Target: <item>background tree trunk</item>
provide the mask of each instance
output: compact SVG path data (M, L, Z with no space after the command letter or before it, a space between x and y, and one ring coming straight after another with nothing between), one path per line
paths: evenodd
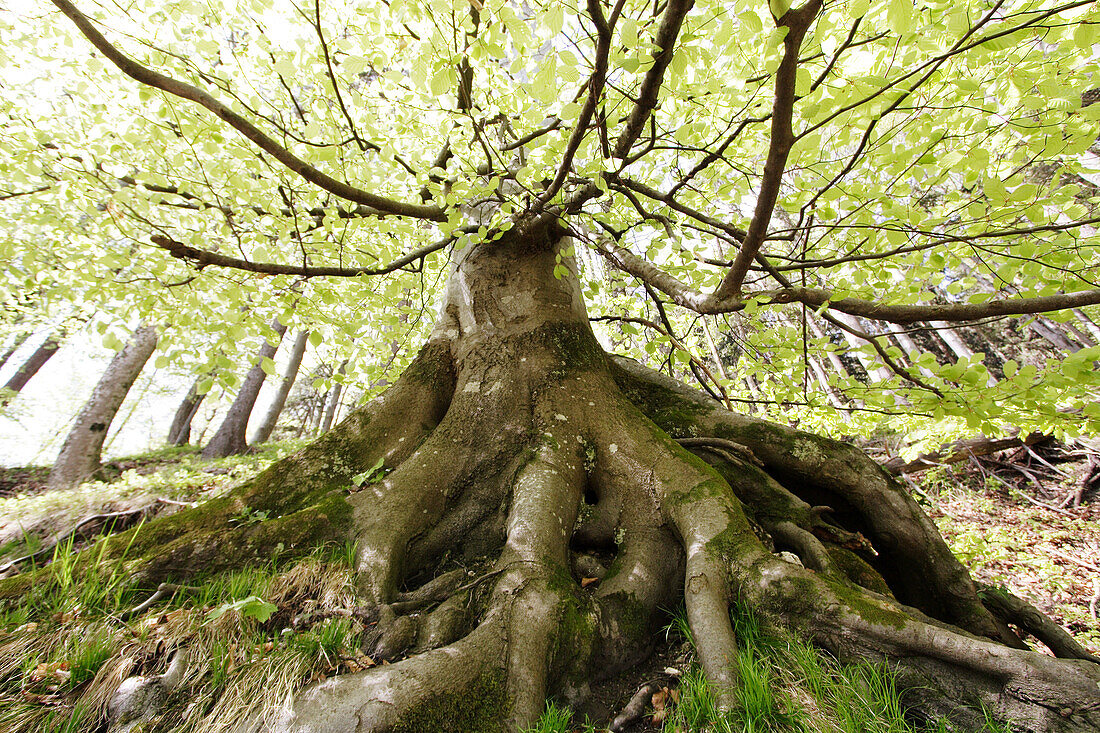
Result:
M320 429L322 433L328 432L331 427L338 408L342 391L342 382L334 380L334 385L330 393L328 402L325 409ZM346 371L348 361L346 358L339 367L336 373L337 378L343 376Z
M125 347L115 355L76 419L51 470L48 482L52 488L70 488L89 478L99 468L102 447L110 426L131 387L137 379L156 346L158 337L155 325L142 325L134 333Z
M198 393L198 387L207 376L203 375L196 378L177 409L168 432L167 443L172 446L180 446L189 444L192 422L206 395Z
M202 455L205 459L218 458L243 453L248 449L246 434L247 424L258 395L266 376L261 364L264 358L273 358L287 327L275 320L271 325L279 338L274 344L265 341L258 352L256 361L247 374L237 395L220 427L203 450Z
M29 381L48 361L57 351L60 347L60 343L51 335L43 344L39 346L2 388L18 395ZM15 395L8 395L7 398L0 398L0 404L9 399Z
M253 437L253 444L260 444L265 442L269 439L284 408L287 398L294 383L305 353L308 343L309 331L301 331L297 335L292 347L289 362L284 373L282 381L264 418Z

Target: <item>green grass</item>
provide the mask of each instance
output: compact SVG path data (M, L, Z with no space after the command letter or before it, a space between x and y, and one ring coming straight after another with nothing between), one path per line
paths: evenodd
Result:
M569 708L556 705L553 701L548 701L544 712L535 726L527 729L523 733L597 733L598 729L588 721L578 724L573 721L574 713Z

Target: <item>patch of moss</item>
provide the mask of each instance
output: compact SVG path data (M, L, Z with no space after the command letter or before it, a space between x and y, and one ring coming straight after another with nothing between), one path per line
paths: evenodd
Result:
M707 551L720 557L728 563L732 563L744 557L748 552L759 548L760 542L756 534L743 516L730 512L728 527L705 544Z
M475 682L457 694L436 694L411 709L393 729L391 733L424 733L428 731L453 731L465 733L497 733L504 730L504 723L508 713L508 705L503 674L496 671L486 671Z
M717 478L712 478L700 482L690 489L683 491L673 491L668 494L669 501L676 504L690 504L708 498L718 498L727 494L729 490L724 480Z
M885 581L871 565L850 550L826 543L826 547L833 565L844 577L861 586L887 596L892 596L892 592Z
M708 407L689 400L667 388L651 382L638 380L624 370L612 365L612 374L622 393L650 419L669 435L675 438L690 437L698 433L697 421L708 412Z

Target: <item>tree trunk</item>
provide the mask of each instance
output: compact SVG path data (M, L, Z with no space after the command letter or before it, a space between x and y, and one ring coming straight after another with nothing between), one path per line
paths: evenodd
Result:
M60 343L51 336L35 350L3 387L7 392L7 399L20 392L34 375L44 366L60 347Z
M938 335L958 359L969 359L975 355L975 352L969 348L956 331L957 325L947 323L940 321L934 321L930 324L935 328ZM987 379L988 386L992 386L996 385L997 381L991 374Z
M875 383L889 380L892 376L890 369L878 361L877 357L873 357L866 354L863 347L867 346L867 342L846 331L842 330L842 335L856 357L863 366L871 382ZM846 325L863 333L867 333L867 329L862 325L856 317L838 312L831 312L832 316Z
M101 450L111 424L127 394L155 349L158 337L155 326L143 325L134 332L126 346L114 356L74 423L51 470L48 482L52 488L70 488L90 478L100 467Z
M290 360L284 372L283 378L277 391L260 425L253 436L253 444L262 444L269 439L284 408L288 396L292 388L301 365L308 342L309 331L300 331L296 337L291 349Z
M341 381L334 380L334 384L329 396L320 427L320 433L328 432L331 427L339 405L343 385ZM336 373L336 377L341 377L345 374L348 361L345 359L339 367Z
M203 375L195 379L176 411L169 429L167 439L168 445L175 446L187 445L190 440L192 422L207 394L199 394L198 387L207 376Z
M266 373L262 367L263 359L273 358L287 327L276 320L270 325L279 337L275 344L265 341L257 353L257 360L248 372L235 399L231 405L222 424L201 453L204 459L218 458L245 453L248 449L246 435L247 425L260 390L266 377Z
M643 661L668 609L683 603L701 665L721 709L738 706L738 642L729 616L733 604L752 612L764 627L788 628L845 661L890 665L915 715L946 716L958 730L982 728L986 710L1023 731L1094 733L1100 726L1100 664L1075 644L1056 639L1057 659L1028 649L1006 623L1022 624L1019 603L986 603L935 527L901 485L863 453L848 445L727 411L714 401L630 360L608 357L590 330L569 241L551 225L511 230L490 244L456 251L442 312L427 344L395 384L298 454L284 459L222 499L171 515L112 541L113 555L145 558L127 566L147 588L163 579L269 562L273 550L306 556L317 545L353 538L357 547L357 597L345 606L372 623L364 651L380 665L308 685L292 699L235 726L237 730L331 733L350 731L521 731L535 724L549 695L576 703L595 683ZM243 507L271 518L259 523L229 522ZM1026 627L1053 640L1056 633L1040 622ZM774 550L794 551L803 565L784 561Z

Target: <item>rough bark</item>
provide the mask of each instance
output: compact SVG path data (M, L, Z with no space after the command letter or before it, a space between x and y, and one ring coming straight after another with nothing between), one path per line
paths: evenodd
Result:
M268 562L273 545L303 555L319 543L352 536L357 542L358 610L375 621L366 649L380 666L309 685L283 707L242 723L241 730L301 732L520 731L536 722L548 694L569 703L584 699L592 684L644 659L666 609L683 602L702 666L723 709L737 706L737 641L729 614L734 603L750 609L762 622L800 634L843 660L891 664L915 715L945 716L960 730L980 729L986 709L1023 731L1081 733L1100 727L1100 668L1028 606L993 598L988 604L921 509L888 473L852 446L727 411L720 404L632 361L607 357L590 331L576 275L560 231L509 231L491 245L470 246L456 254L440 318L426 346L393 386L304 449L229 494L114 539L112 547L143 559L137 570L148 585L205 570ZM1029 649L1007 624L1021 624L1054 641L1055 659ZM246 507L272 517L252 526L232 526L227 519ZM381 477L366 486L351 481L381 461ZM795 552L803 565L783 561L778 550ZM559 279L552 276L559 261L571 271Z
M101 450L111 424L127 394L155 349L158 337L155 325L143 325L134 332L126 346L114 356L74 423L51 470L48 482L52 488L70 488L90 478L100 466Z
M309 331L301 331L297 335L291 349L290 358L277 391L260 425L253 436L253 444L262 444L269 439L285 406L287 398L293 386L300 368L308 342Z
M60 343L51 336L33 352L12 377L8 380L2 389L18 395L30 380L49 360L60 348ZM12 394L8 394L9 399Z
M287 328L275 319L270 326L279 338L275 344L265 341L257 353L256 361L247 373L237 394L218 430L203 449L202 457L208 459L217 458L244 453L248 450L246 434L248 422L260 390L266 377L266 373L262 367L263 360L273 358L278 348L279 343Z
M206 394L199 394L198 389L204 378L200 376L194 381L178 407L175 413L167 435L167 444L173 446L180 446L189 444L191 434L191 428L193 420L205 398Z

